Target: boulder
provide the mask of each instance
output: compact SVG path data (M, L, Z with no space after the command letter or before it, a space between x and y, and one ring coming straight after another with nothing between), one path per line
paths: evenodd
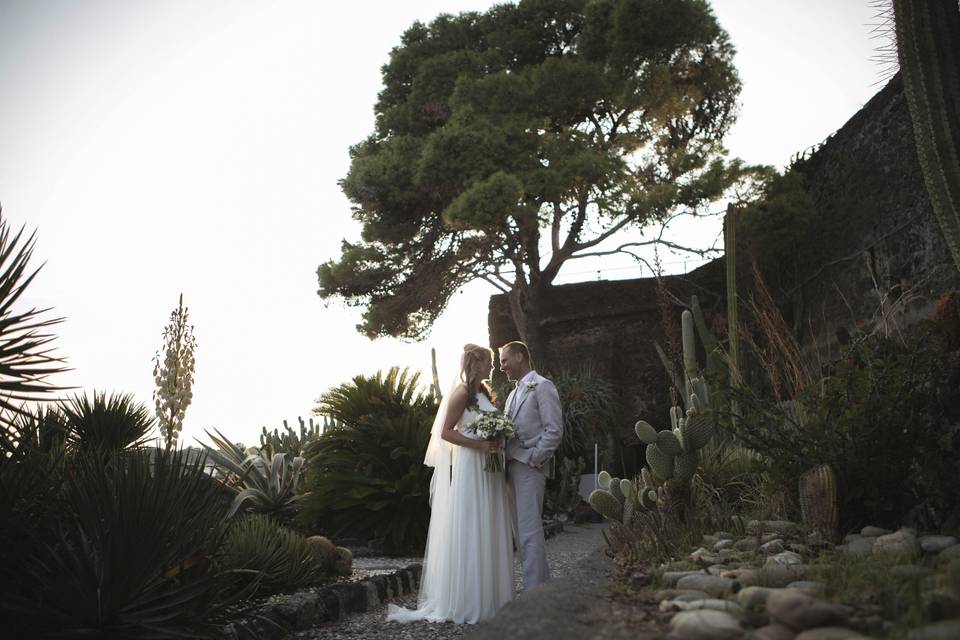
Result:
M877 537L873 544L872 552L874 556L895 556L912 557L917 555L921 549L914 534L904 530L900 530L893 533Z
M671 620L671 637L684 640L723 640L742 637L743 631L738 620L729 613L705 609L706 610L684 611L676 614Z
M737 600L744 608L754 608L765 607L768 598L776 589L766 587L754 586L749 586L740 590L737 594Z
M676 586L680 589L693 589L703 591L712 596L722 596L732 592L738 583L728 578L703 574L685 576L679 579Z
M784 551L768 557L765 562L765 565L798 565L803 563L803 558L798 554L792 551Z
M873 526L865 526L860 532L862 536L869 537L878 537L894 533L890 530Z
M766 610L773 619L795 629L801 630L824 626L841 625L846 623L852 613L851 608L826 602L798 590L782 589L770 594L766 602Z
M929 535L920 537L918 541L922 550L928 553L939 553L948 548L958 543L957 538L953 536Z
M754 636L762 640L794 640L797 635L795 631L788 627L778 623L774 623L759 628L754 631Z

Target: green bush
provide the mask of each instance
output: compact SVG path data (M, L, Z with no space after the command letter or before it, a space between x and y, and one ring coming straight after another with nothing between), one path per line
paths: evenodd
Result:
M429 520L429 487L432 469L422 464L437 406L435 397L418 387L419 375L394 367L386 375L360 376L329 391L320 398L316 412L333 419L338 423L307 446L308 471L305 485L311 494L301 503L300 526L304 529L330 533L334 538L345 536L365 538L388 553L422 552Z
M796 496L799 475L816 464L827 463L836 471L839 485L841 528L848 531L867 524L896 527L907 518L921 525L935 527L960 510L960 480L956 472L960 450L956 432L960 419L960 392L950 381L958 366L956 354L945 353L926 324L905 339L877 335L856 337L820 383L802 391L791 403L775 404L740 390L737 394L743 417L733 428L739 442L760 453L767 460L766 471L786 496Z
M71 445L80 450L117 451L136 448L145 444L156 421L144 404L136 402L132 394L110 394L94 392L92 398L85 393L59 403L57 408L68 431Z
M16 541L16 559L3 563L0 585L0 604L5 630L19 636L158 638L217 637L220 629L214 620L234 594L229 577L211 563L222 538L224 517L230 504L216 483L203 472L203 461L188 462L182 452L157 450L121 453L105 460L101 451L80 452L65 460L35 453L0 464L0 477L4 490L3 531L17 530L14 540L5 538L5 548ZM31 488L16 480L32 477L40 488ZM18 508L32 505L44 507L30 512ZM40 506L38 497L49 501Z
M561 400L563 423L563 438L558 453L558 458L563 457L574 459L581 457L592 458L594 442L604 444L607 434L615 432L619 423L620 413L619 399L614 385L589 367L582 367L578 369L562 369L551 378L556 386Z
M268 516L261 514L246 514L232 522L218 555L218 562L223 569L232 571L243 586L254 590L255 594L262 595L293 590L315 583L322 573L321 565L311 548L301 535L285 527Z

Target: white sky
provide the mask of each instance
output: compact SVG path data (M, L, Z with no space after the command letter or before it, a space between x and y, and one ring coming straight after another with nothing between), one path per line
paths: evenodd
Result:
M190 309L198 344L194 401L187 413L183 441L190 444L210 426L253 445L262 426L308 416L318 394L356 374L408 363L429 377L429 346L437 346L443 380L465 341L486 344L488 285L476 284L459 293L426 342L369 341L354 330L360 310L325 305L316 294L316 265L338 255L341 237L357 238L358 230L337 182L348 170L348 147L371 133L382 64L406 27L445 12L487 9L493 2L457 0L258 1L0 0L0 200L7 221L39 231L34 265L47 264L30 289L26 305L49 306L68 319L56 329L58 350L75 370L52 381L65 385L130 392L152 407L152 356L161 345L161 332L181 290ZM876 92L882 68L872 60L878 43L869 38L874 15L866 0L714 0L715 12L739 51L736 60L744 85L740 120L727 142L733 154L753 163L786 164L792 154L818 142L838 128ZM688 243L712 241L717 225L681 225L675 235ZM583 261L560 276L562 282L596 278L596 267ZM640 270L616 261L603 263L605 278L638 277Z

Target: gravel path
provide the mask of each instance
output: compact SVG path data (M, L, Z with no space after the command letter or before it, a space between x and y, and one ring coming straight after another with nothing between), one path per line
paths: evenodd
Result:
M292 637L301 640L340 639L363 640L379 640L386 637L402 640L447 640L460 639L469 626L449 623L437 623L419 622L403 624L385 622L386 605L368 612L351 616L345 620L324 624L306 631L299 632ZM605 525L595 524L578 525L569 524L564 526L564 532L547 540L547 552L551 573L551 579L575 578L575 564L605 543L601 533ZM412 608L416 606L417 593L393 600L393 603ZM519 561L515 569L515 578L518 588L521 582Z

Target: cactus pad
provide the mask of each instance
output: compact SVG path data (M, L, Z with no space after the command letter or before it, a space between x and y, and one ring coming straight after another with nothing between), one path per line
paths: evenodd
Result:
M609 491L622 505L624 501L625 497L621 489L620 479L614 476L611 480Z
M657 508L658 504L657 499L657 492L652 489L645 489L640 495L640 505L649 510L653 510Z
M664 452L655 444L647 446L645 456L651 470L656 477L664 480L669 479L673 476L674 458Z
M661 451L667 455L672 456L678 455L682 449L680 441L677 438L672 431L666 430L658 433L657 438L656 445Z
M603 489L609 489L611 480L611 476L605 469L598 474L597 478L598 486Z
M653 444L657 442L657 432L647 421L639 420L635 425L635 432L638 438L647 445Z
M624 495L626 501L630 501L634 499L635 494L635 490L632 482L628 479L621 479L620 484L621 493Z
M698 466L699 460L699 452L696 448L688 451L684 451L675 458L675 475L677 479L684 481L688 481L693 478Z
M688 445L689 450L696 450L704 447L709 441L713 434L713 426L711 421L707 416L700 414L695 414L686 419L683 429L684 439Z
M623 508L619 500L613 496L610 492L602 489L597 489L590 494L588 501L593 509L608 519L620 521L622 518Z
M641 471L641 478L643 489L651 489L655 487L655 483L649 469L647 467L643 467Z

